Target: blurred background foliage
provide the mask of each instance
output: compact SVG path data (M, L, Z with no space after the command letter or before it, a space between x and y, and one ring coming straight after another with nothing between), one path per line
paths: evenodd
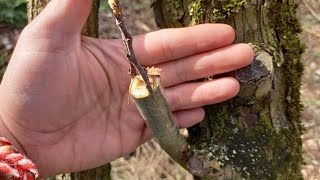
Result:
M27 9L26 0L0 0L0 22L8 23L9 24L15 27L20 28L24 27L27 23L27 17L26 13Z
M18 37L19 31L22 28L27 24L27 5L26 0L0 0L0 81L1 81L7 65L12 53L14 46L15 43L11 43L16 41Z

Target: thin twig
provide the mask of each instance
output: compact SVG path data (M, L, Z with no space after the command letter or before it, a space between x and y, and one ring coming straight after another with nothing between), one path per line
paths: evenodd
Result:
M120 0L108 0L108 2L113 11L114 16L116 20L116 23L121 33L122 38L124 43L127 50L127 57L130 62L131 66L130 67L130 73L133 77L137 75L137 74L136 70L142 77L145 83L150 94L152 94L153 91L151 86L147 72L141 65L137 59L133 47L133 39L129 32L127 30L125 24L125 19L122 13L121 7L119 1Z

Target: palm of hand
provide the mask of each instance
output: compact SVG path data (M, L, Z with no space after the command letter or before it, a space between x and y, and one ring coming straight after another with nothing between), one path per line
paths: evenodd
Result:
M0 88L0 114L3 120L0 124L0 130L8 136L35 162L43 176L53 175L59 173L77 171L99 166L132 151L139 145L151 138L151 133L140 116L133 102L128 103L128 87L130 79L128 74L129 64L125 57L122 42L118 40L107 41L80 36L81 28L87 15L84 14L78 27L67 27L61 19L57 19L49 29L50 23L39 23L47 19L41 17L24 30L20 38ZM176 118L177 124L181 127L188 127L200 121L203 117L204 113L201 106L220 102L236 95L239 89L238 83L234 78L226 77L207 82L197 83L184 83L187 81L234 70L243 67L251 62L253 54L251 48L244 44L230 45L234 37L232 29L225 25L203 25L197 27L178 30L164 30L135 38L135 47L138 58L146 66L156 66L162 68L162 78L168 100ZM45 11L43 16L48 16L50 9L58 6L59 1L53 0L50 7ZM71 6L74 1L64 1ZM88 12L88 6L83 4L83 8ZM81 1L80 3L91 3L88 1ZM39 33L37 29L46 29ZM69 32L69 28L77 30ZM75 19L81 19L75 15Z
M89 38L83 38L81 42L76 41L57 47L49 42L47 48L42 47L32 48L32 52L23 50L19 51L19 43L16 50L20 52L15 54L2 84L2 91L8 91L2 101L6 106L2 108L4 113L2 115L4 119L11 119L5 124L10 128L19 130L14 135L19 141L26 152L31 156L39 156L50 161L50 157L56 157L50 153L41 155L39 151L51 152L60 156L60 163L65 163L64 159L72 158L75 165L73 170L87 168L94 165L104 163L131 151L138 145L150 138L150 133L147 133L145 126L133 103L128 104L128 87L129 81L128 64L120 41L110 42ZM108 47L108 52L104 52L99 46L99 42ZM20 67L24 66L25 71L15 71ZM27 63L20 59L33 59ZM72 150L65 153L60 152L67 149ZM88 164L88 159L95 162ZM24 136L32 132L31 136ZM106 152L111 156L105 156ZM94 158L101 156L105 158ZM86 164L83 168L81 164ZM10 82L14 79L15 83Z

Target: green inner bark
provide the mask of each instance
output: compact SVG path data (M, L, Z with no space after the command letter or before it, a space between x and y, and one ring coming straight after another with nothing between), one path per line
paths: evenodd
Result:
M185 154L188 149L188 145L184 137L179 133L179 128L174 124L173 116L171 112L168 104L162 92L162 88L160 82L160 76L151 76L150 81L153 88L153 92L152 96L148 91L145 84L140 75L132 79L129 91L130 95L133 97L141 115L142 115L150 129L152 130L153 135L161 147L177 162L182 166L186 168L187 160L187 154Z

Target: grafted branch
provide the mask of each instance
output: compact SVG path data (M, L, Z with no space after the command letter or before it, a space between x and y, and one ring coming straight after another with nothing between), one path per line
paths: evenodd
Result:
M137 68L131 72L139 71L139 75L135 74L132 74L132 78L129 90L130 95L134 100L142 116L151 130L154 136L162 148L178 163L183 167L189 170L193 174L199 176L207 175L207 167L210 166L206 158L204 158L191 148L184 137L180 134L178 129L173 120L173 116L166 99L163 94L163 89L160 82L160 73L161 69L155 68L147 68L147 71L144 70L136 58L132 44L132 38L125 26L125 22L120 5L118 0L109 0L108 2L113 11L118 26L121 32L127 51L128 58L131 64L131 68Z
M152 94L152 88L146 71L141 65L138 61L133 48L133 41L132 37L126 28L125 21L125 19L122 13L121 7L119 1L120 0L109 0L108 2L113 11L114 16L116 20L116 23L121 33L125 46L127 50L127 57L130 62L131 66L131 67L130 71L133 77L136 75L136 69L142 77L145 82L147 87L150 94Z

